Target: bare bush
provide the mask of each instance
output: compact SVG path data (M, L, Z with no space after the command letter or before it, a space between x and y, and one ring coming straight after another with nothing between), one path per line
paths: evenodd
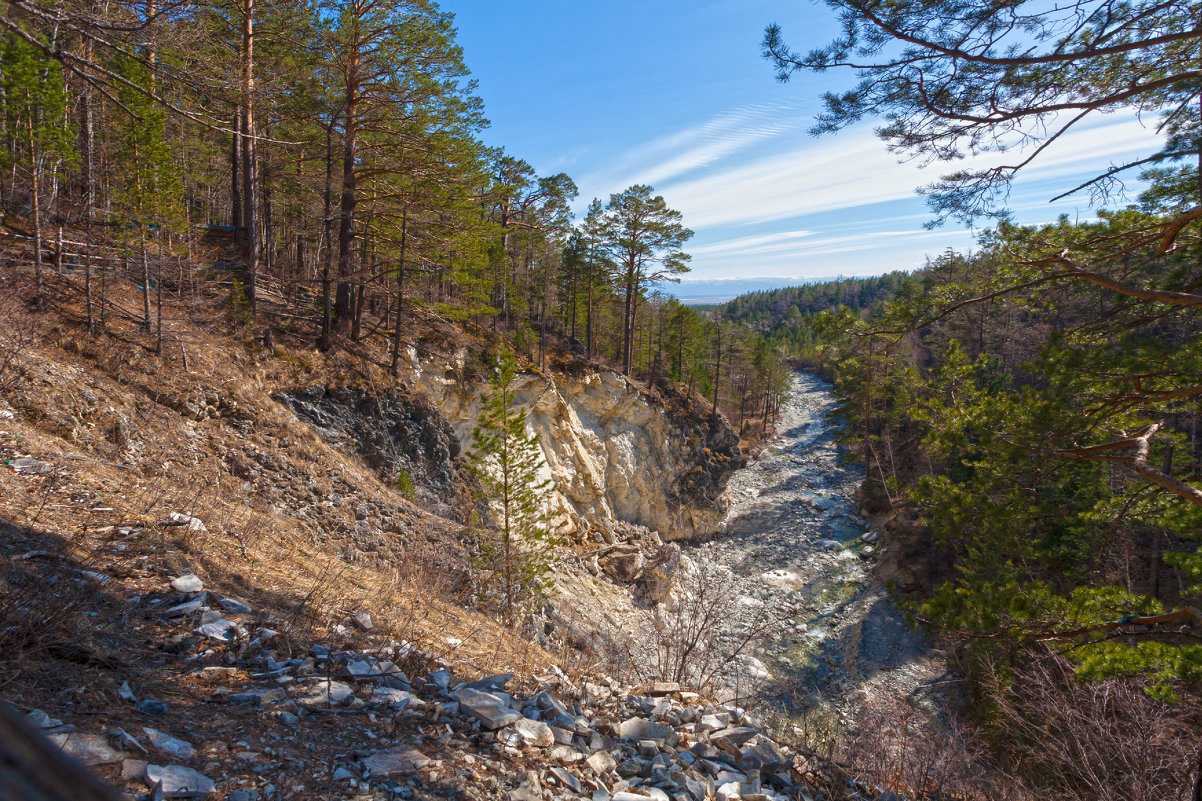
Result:
M95 571L95 552L78 550L69 542L56 542L48 538L25 536L12 524L0 520L0 536L18 548L26 546L23 552L9 553L0 563L0 685L7 683L21 673L24 661L45 659L48 654L74 661L101 660L84 641L94 634L94 626L84 614L95 600L100 586L108 578Z
M766 606L751 606L739 590L739 582L727 568L712 562L693 563L687 560L682 562L679 587L669 600L656 607L656 623L647 659L634 665L642 677L685 683L698 688L711 689L723 682L740 697L767 678L751 655L756 645L780 624L785 615Z
M886 788L913 799L999 799L1019 797L1007 790L999 775L990 765L984 748L964 725L954 718L942 719L904 697L867 698L858 705L854 727L846 736L846 744L841 757L850 776L862 784Z
M23 354L33 346L37 340L34 318L19 309L19 302L14 293L0 295L0 395L14 386L20 375L20 362Z
M1049 656L1033 661L1007 680L1005 690L996 692L996 720L1003 734L1003 746L1013 761L1014 769L1041 798L1068 801L1085 801L1104 797L1116 801L1168 801L1189 798L1202 718L1196 706L1164 703L1147 696L1138 680L1118 678L1088 683L1078 682L1068 662L1060 657Z

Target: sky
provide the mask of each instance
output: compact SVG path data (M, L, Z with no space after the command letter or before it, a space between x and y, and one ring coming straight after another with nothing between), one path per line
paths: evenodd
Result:
M845 89L853 79L850 74L799 75L782 85L760 53L764 26L777 21L794 50L823 46L836 30L832 11L808 0L614 0L591 2L445 0L442 8L455 13L459 37L491 122L484 141L532 164L541 176L565 171L581 189L577 210L637 183L651 184L696 233L685 249L692 255L690 280L767 278L781 286L819 278L872 275L921 267L927 256L972 248L977 233L953 223L932 231L923 227L932 216L915 189L950 171L948 164L899 163L867 125L816 139L808 134L823 91ZM1085 197L1049 204L1049 198L1129 156L1151 153L1159 141L1152 129L1131 118L1112 115L1055 144L1016 182L1009 201L1019 223L1041 223L1065 213L1075 220L1094 215Z

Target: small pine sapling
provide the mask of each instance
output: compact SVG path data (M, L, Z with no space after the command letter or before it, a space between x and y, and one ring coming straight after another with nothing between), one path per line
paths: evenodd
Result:
M479 481L482 499L487 505L493 523L478 532L476 564L485 578L485 593L495 600L504 619L509 623L539 602L554 587L550 577L555 547L561 542L550 529L550 517L545 500L555 485L549 480L539 480L538 473L545 463L536 435L526 433L527 411L516 405L514 354L506 350L500 357L481 416L473 432L473 446L469 456L470 469Z

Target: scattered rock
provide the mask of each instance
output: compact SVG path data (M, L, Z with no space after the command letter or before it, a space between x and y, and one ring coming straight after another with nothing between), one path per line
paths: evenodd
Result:
M296 699L299 704L309 707L335 707L346 703L354 698L354 690L346 684L335 680L321 679L305 689L306 694Z
M233 598L223 597L218 600L218 603L228 612L236 614L252 614L253 610L250 606Z
M74 732L50 735L50 739L66 753L86 765L91 766L113 763L122 761L125 755L112 747L104 736L97 734L89 734Z
M184 593L198 593L204 590L204 583L199 577L193 574L186 574L174 579L171 583L172 588L177 592Z
M647 692L649 696L656 697L666 696L678 693L682 689L680 684L676 682L656 682L651 685Z
M148 727L142 728L154 748L168 755L181 760L187 760L192 758L196 752L195 748L189 743L174 737L156 729Z
M362 759L363 769L372 777L388 778L413 774L430 762L429 758L416 749L406 746L396 748L372 754Z
M207 532L207 528L203 522L198 518L188 515L176 512L171 512L162 525L183 527L190 531L201 532Z
M485 726L490 729L498 729L512 724L516 721L524 719L520 713L509 707L503 698L495 694L488 692L465 687L454 694L454 698L458 701L463 708L482 721Z
M211 779L188 767L176 765L161 766L151 764L146 766L145 777L146 782L151 789L161 790L161 798L187 798L207 796L215 791L215 784Z
M561 785L569 789L574 793L579 795L581 791L581 785L579 780L573 774L561 767L551 767L550 772Z
M62 721L52 718L45 712L39 709L35 709L26 716L26 720L31 724L41 729L47 729L56 728L62 725Z
M370 613L366 610L360 610L351 617L352 624L363 631L371 631L374 627Z
M168 705L164 702L156 699L144 698L137 705L138 710L149 715L158 716L166 715L168 711Z
M492 675L466 684L466 688L495 692L502 691L508 683L515 675L511 673Z
M246 632L237 624L223 618L204 623L195 629L195 633L199 634L210 639L228 643L245 636Z
M160 614L165 617L182 617L193 613L199 610L205 604L208 594L204 592L200 592L192 598L182 603L165 610Z

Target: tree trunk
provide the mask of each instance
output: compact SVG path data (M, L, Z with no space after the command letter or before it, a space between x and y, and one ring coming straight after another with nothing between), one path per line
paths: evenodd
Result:
M351 323L352 286L350 279L354 273L354 218L357 200L355 167L357 123L356 115L358 98L357 64L353 59L349 65L344 108L343 174L340 205L338 282L334 307L334 328L345 335Z
M628 376L630 375L633 347L633 321L632 317L633 295L635 291L633 276L634 266L628 264L625 289L624 306L622 357L623 373Z
M403 315L404 287L404 277L406 250L407 228L407 212L402 212L402 221L399 260L397 272L397 304L392 347L392 359L389 373L394 377L398 376L400 352L402 341L402 335L401 331Z
M333 254L332 185L332 135L335 116L331 114L331 118L327 131L326 166L326 180L324 196L323 233L325 247L322 256L322 285L323 311L321 332L318 344L319 350L329 350L330 344L332 318L331 295L331 273Z
M81 144L81 169L83 217L85 232L85 240L89 249L92 245L92 220L95 203L95 135L92 108L92 88L89 82L84 81L81 99L80 114ZM95 321L92 283L93 279L92 254L90 250L84 253L86 307L88 336L92 338L95 334ZM92 56L92 39L87 36L85 28L84 55L85 60L90 60Z
M37 167L37 152L33 126L34 110L27 92L26 98L28 111L27 126L30 169L31 173L31 206L33 233L33 251L35 270L36 292L35 298L36 308L40 310L44 308L44 282L42 264L42 248L39 185Z
M156 235L157 244L156 285L156 343L155 354L161 356L163 339L163 294L162 267L163 259L161 228Z
M139 238L141 269L142 295L143 305L143 328L148 334L151 329L149 277L149 269L146 242L145 223L139 225Z
M256 172L257 150L254 116L253 94L254 90L254 25L253 21L254 0L244 0L241 31L242 37L242 96L241 100L243 212L247 241L247 283L246 292L252 315L256 312L257 279L259 257L259 234L257 224L257 177Z
M241 107L235 111L234 129L231 135L230 167L231 171L231 183L230 188L231 196L231 212L230 223L233 229L234 239L236 244L239 229L244 225L242 206L242 186L240 174L241 144Z

